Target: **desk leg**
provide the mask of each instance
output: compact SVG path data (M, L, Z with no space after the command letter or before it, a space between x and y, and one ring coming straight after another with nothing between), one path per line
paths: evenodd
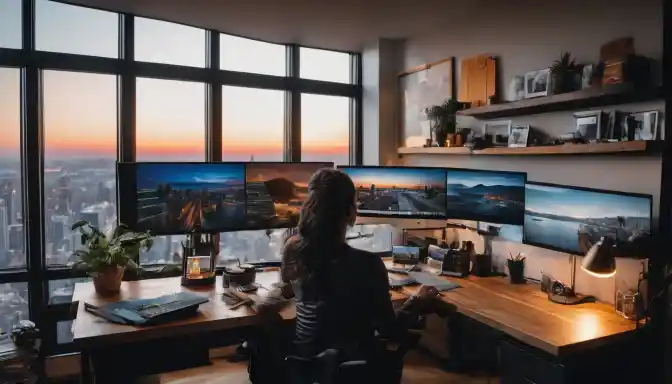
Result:
M80 354L81 365L80 384L93 384L94 382L91 367L90 353L86 350L82 350Z

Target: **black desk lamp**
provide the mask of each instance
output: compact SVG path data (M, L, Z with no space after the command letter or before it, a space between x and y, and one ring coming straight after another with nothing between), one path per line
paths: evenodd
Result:
M581 268L590 275L600 278L607 278L612 277L616 273L615 254L615 244L612 238L606 237L602 237L599 241L594 244L585 255Z

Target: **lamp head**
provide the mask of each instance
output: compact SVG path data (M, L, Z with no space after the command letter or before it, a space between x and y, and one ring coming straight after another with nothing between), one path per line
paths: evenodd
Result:
M604 278L612 277L616 271L614 241L608 237L602 237L599 241L594 244L585 255L582 265L582 269L595 277Z

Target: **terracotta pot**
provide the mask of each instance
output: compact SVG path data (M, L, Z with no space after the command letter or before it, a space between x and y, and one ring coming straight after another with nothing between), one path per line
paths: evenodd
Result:
M109 267L99 273L93 280L94 286L97 293L102 296L110 296L119 293L122 279L124 274L125 268L120 266L115 267Z
M443 146L449 147L454 146L455 138L455 134L447 134L446 137L446 144Z
M459 132L454 135L454 140L452 145L456 147L460 147L464 146L464 137L462 133Z

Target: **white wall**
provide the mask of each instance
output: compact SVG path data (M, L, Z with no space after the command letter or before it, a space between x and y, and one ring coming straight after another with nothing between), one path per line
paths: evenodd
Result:
M462 59L481 54L498 56L499 93L505 90L511 78L531 70L547 67L565 51L569 51L581 62L598 62L600 45L613 39L633 35L638 53L660 60L662 56L662 2L658 0L642 0L629 3L596 1L590 3L576 0L561 2L543 2L524 0L515 2L490 1L467 17L460 23L450 23L443 29L429 35L408 39L403 48L403 68L408 68L454 55L458 64ZM481 157L426 155L412 155L399 159L386 143L380 149L379 157L410 166L429 166L521 171L528 172L528 180L649 194L654 196L654 226L657 219L661 173L661 157L657 155L636 156L542 157ZM570 271L567 254L497 240L492 244L495 261L501 269L509 252L523 252L527 255L526 276L539 278L542 270L564 280L568 280ZM614 288L617 279L619 285L635 287L639 269L638 260L617 260L618 273L615 278L602 280L591 277L577 268L577 291L595 295L603 301L613 302ZM527 124L552 136L571 131L574 123L571 111L512 118L513 123ZM637 111L655 109L663 111L665 104L661 101L602 108L608 110ZM459 126L481 129L483 122L470 118L462 118ZM380 116L396 116L398 110L380 105ZM482 246L480 239L473 234L461 232L457 235L463 239L471 239ZM389 128L389 135L397 138L398 129L380 125L380 135Z

